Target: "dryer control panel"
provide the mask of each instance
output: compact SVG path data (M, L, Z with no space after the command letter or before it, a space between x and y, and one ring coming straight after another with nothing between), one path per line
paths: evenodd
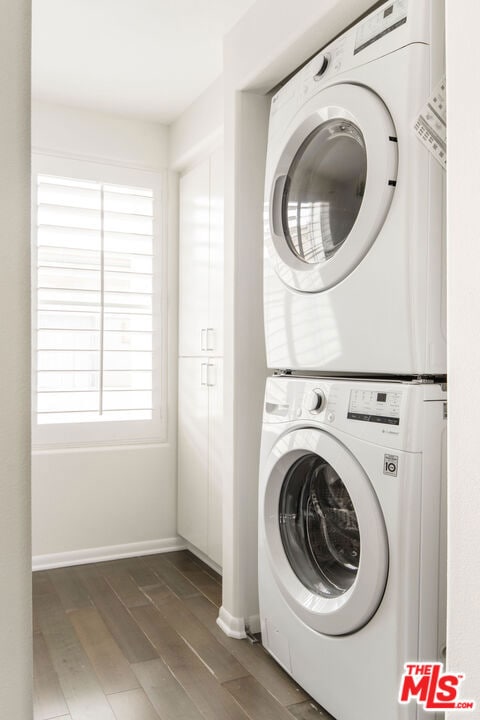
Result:
M366 20L360 23L357 27L355 38L354 55L360 52L378 40L407 22L407 10L408 4L407 0L393 0L393 2L389 2L386 7L382 7L379 12L371 14Z
M309 60L278 91L272 98L269 133L270 139L285 130L299 108L322 89L338 82L349 82L345 78L341 81L339 77L373 61L414 43L420 43L428 45L432 42L432 27L430 15L430 3L414 2L410 0L391 0L373 11L339 37L335 39Z

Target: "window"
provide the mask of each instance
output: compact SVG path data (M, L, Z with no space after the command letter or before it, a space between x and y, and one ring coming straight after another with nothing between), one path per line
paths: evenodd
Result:
M159 439L161 434L162 345L161 338L162 281L160 271L160 192L158 175L152 173L56 158L38 157L33 175L34 219L34 315L34 443L39 444L105 443Z

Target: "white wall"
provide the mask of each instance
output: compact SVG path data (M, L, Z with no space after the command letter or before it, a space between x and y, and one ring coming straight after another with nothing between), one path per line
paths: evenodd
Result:
M97 111L34 100L32 104L32 145L34 150L57 153L87 159L97 160L155 170L161 170L167 167L168 151L168 131L167 127L157 123L142 121Z
M32 466L33 536L34 567L42 567L51 563L67 563L96 556L94 548L100 557L115 554L173 547L176 542L176 491L177 269L175 202L175 183L166 171L168 150L168 129L161 125L80 109L34 102L32 122L32 143L36 151L156 170L164 173L166 183L168 211L168 298L168 437L165 443L147 446L99 447L50 451L34 451Z
M223 131L224 111L223 77L222 75L200 95L170 127L169 142L169 167L175 170L181 170L196 161L201 155L210 151L213 146L219 144Z
M450 670L465 673L466 679L461 688L462 698L477 700L476 713L450 713L452 719L478 715L480 704L480 482L478 451L480 423L480 342L478 332L480 313L480 285L479 280L480 254L478 211L478 196L480 184L480 138L479 131L480 101L477 93L471 91L478 85L476 72L480 62L480 46L478 40L478 26L480 22L479 0L447 1L446 25L447 29L448 155L447 243L448 263L448 326L449 348L448 362L449 384L449 529L447 657Z
M0 116L0 301L3 309L0 324L1 337L0 414L0 573L1 582L0 609L0 717L27 720L31 717L31 605L30 560L30 332L29 284L30 268L29 250L30 122L30 0L0 0L2 22L0 26L0 94L2 101Z
M170 539L176 536L176 460L173 443L168 445L136 446L87 448L44 452L34 452L32 462L33 548L35 568L52 562L76 560L77 554L60 558L39 557L94 548L121 547L111 548L110 552L129 552L131 544L165 540L169 542L158 544L159 548L172 546ZM106 549L101 552L101 558L109 553Z

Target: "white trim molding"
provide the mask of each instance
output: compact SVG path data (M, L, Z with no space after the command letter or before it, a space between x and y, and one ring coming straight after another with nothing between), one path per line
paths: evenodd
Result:
M142 171L140 172L163 173L166 169L166 163L155 165L137 163L114 159L108 156L89 154L79 154L71 152L52 149L36 145L32 145L32 154L39 156L43 156L59 158L74 161L86 162L128 169Z
M222 567L215 562L207 555L189 542L185 540L186 544L186 548L194 555L213 570L218 574L222 576Z
M243 639L247 637L245 629L245 619L242 617L235 617L232 615L222 606L219 611L219 615L217 619L217 624L226 635L235 639Z
M187 548L185 541L179 536L125 544L53 553L33 556L32 561L32 570L36 571L112 560L182 550Z

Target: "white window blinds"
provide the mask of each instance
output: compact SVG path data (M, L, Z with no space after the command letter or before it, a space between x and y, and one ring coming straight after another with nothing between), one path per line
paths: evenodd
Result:
M152 378L153 374L153 279L154 245L153 238L154 194L152 189L87 181L40 174L37 178L36 279L36 412L38 425L151 419L153 410Z

